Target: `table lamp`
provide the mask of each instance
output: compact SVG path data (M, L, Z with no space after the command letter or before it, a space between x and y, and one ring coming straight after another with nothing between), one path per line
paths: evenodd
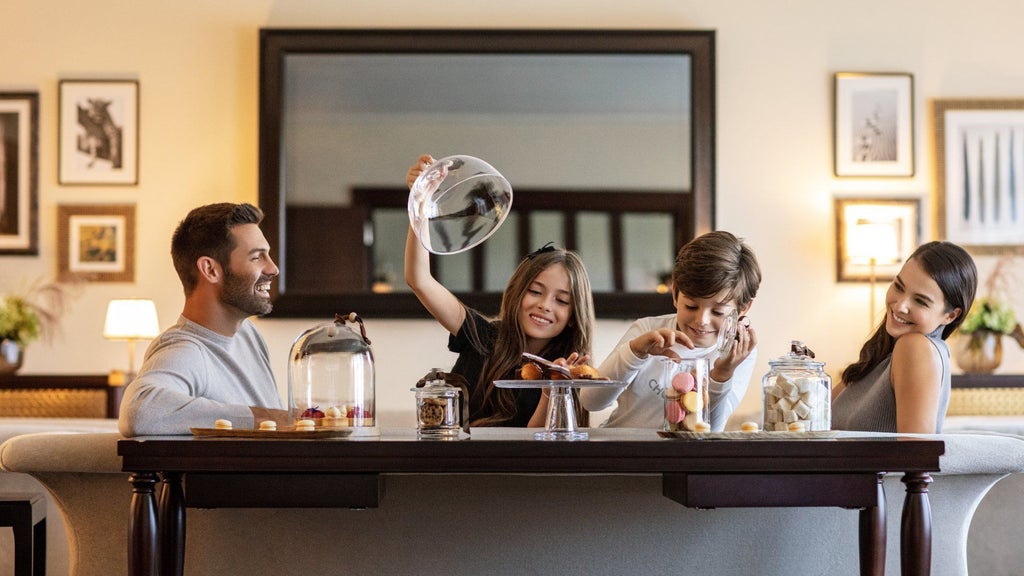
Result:
M890 221L877 221L865 218L858 218L849 231L848 242L850 259L868 263L869 269L870 292L869 313L869 328L873 328L875 321L876 269L878 264L894 264L900 262L899 245L899 231L898 222Z
M135 373L134 360L135 344L136 340L146 340L155 338L159 333L159 327L156 309L153 301L148 299L115 299L110 301L107 311L103 336L110 340L127 340L129 348L129 367L126 376L126 383L134 377Z

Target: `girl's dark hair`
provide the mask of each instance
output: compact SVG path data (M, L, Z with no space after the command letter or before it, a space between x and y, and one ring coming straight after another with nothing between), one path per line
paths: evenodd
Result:
M941 338L946 340L963 321L973 302L977 287L977 269L972 257L961 247L950 242L940 241L932 241L918 247L909 258L916 260L930 277L935 280L943 294L946 305L945 312L961 309L961 313L951 322L944 327ZM862 348L858 360L843 371L841 379L844 384L848 385L864 377L892 352L896 341L885 329L885 318Z

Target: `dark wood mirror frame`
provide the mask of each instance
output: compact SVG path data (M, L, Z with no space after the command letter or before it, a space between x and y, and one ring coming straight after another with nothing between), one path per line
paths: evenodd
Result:
M287 54L376 53L497 53L520 54L543 53L562 54L611 53L634 54L685 54L691 56L691 164L692 185L688 193L679 195L678 205L674 207L676 249L692 237L714 229L715 103L715 31L661 30L401 30L269 29L260 31L259 130L259 202L266 216L262 227L282 272L301 265L309 274L328 265L320 259L299 263L297 250L287 250L284 241L288 216L282 188L284 69ZM412 293L317 293L289 291L285 272L275 288L273 318L328 318L334 313L356 312L365 317L388 318L426 318L430 316ZM662 314L672 310L668 295L653 293L621 292L593 293L598 318L632 318ZM468 305L490 314L498 313L501 293L456 293Z

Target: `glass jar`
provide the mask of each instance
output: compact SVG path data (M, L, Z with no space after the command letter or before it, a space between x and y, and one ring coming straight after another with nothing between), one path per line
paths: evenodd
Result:
M289 357L288 384L289 407L294 420L313 420L317 429L352 427L352 436L378 436L379 432L375 416L375 382L373 353L361 319L353 313L346 317L338 315L333 322L316 326L303 332L293 343ZM359 332L354 330L345 323L359 323Z
M662 430L667 431L704 432L710 431L710 406L708 389L710 368L709 358L698 358L674 360L659 356L656 361L661 363L662 371L659 388L664 398L664 420Z
M826 431L831 429L831 378L823 369L824 363L813 360L814 354L799 341L791 341L791 351L786 355L769 361L770 371L764 375L762 382L762 396L763 400L762 427L763 431Z
M436 369L431 373L438 375L420 387L411 388L415 393L418 437L428 439L458 439L460 431L460 389L445 383L442 370Z

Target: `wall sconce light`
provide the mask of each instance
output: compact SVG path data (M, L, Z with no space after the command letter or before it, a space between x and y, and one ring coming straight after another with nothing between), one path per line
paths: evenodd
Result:
M893 280L902 265L917 246L920 238L919 199L891 199L837 198L835 202L837 225L837 282L870 282L869 325L873 329L876 320L875 311L876 280Z
M125 383L129 382L135 376L134 355L136 341L152 339L159 335L159 325L154 301L147 299L115 299L110 301L107 311L103 336L110 340L124 340L128 342L129 356L129 366L126 374Z

